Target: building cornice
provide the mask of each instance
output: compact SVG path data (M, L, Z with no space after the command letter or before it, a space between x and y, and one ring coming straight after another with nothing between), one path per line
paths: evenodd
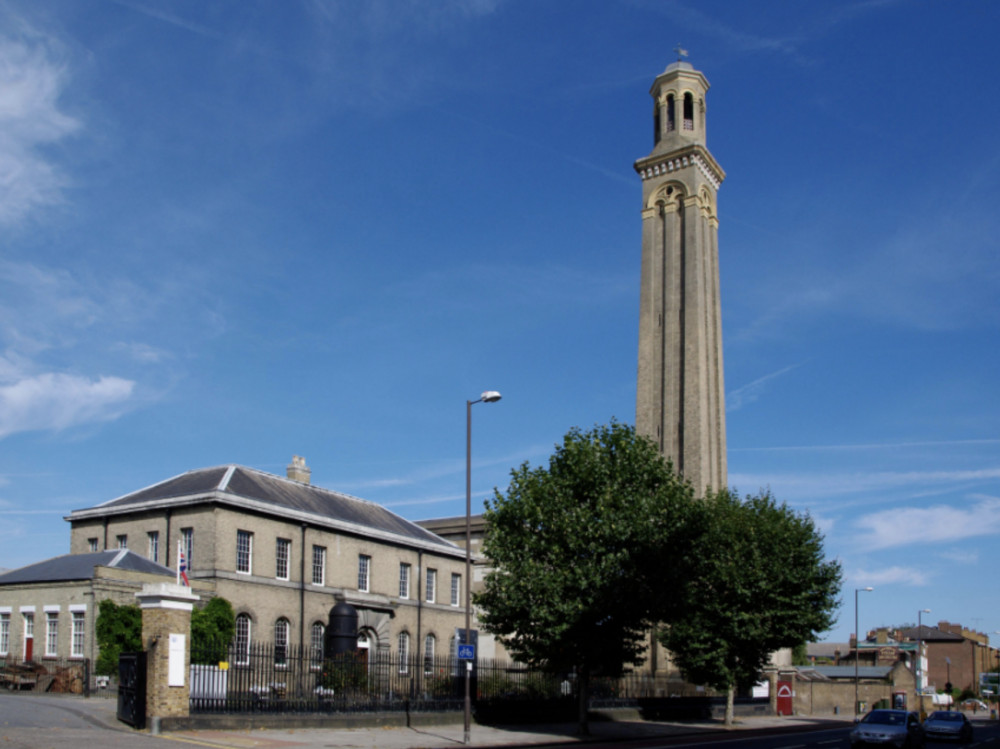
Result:
M693 144L680 149L675 150L662 154L654 154L636 161L634 167L636 171L644 181L662 176L689 168L696 168L710 181L717 190L725 178L725 173L708 150L704 146Z

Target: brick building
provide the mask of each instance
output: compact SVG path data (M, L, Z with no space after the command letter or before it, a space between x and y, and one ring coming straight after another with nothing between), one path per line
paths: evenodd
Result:
M271 642L277 647L322 648L330 609L343 600L358 611L359 649L405 656L445 655L453 649L456 629L464 626L465 550L372 502L311 485L304 459L295 457L285 478L235 464L194 470L87 509L75 510L66 518L71 526L69 558L81 559L131 550L125 558L144 557L157 569L159 581L175 573L179 547L185 553L191 585L203 600L220 595L232 603L237 617L237 643ZM17 656L16 629L9 620L24 607L53 614L59 581L38 579L16 587L2 584L19 570L0 577L0 611L8 616L8 648ZM135 583L118 591L134 604ZM57 627L57 638L70 638L71 626ZM91 613L103 593L92 592L88 600ZM67 620L78 612L62 607L57 614ZM482 657L494 655L481 646ZM71 647L58 642L60 652Z

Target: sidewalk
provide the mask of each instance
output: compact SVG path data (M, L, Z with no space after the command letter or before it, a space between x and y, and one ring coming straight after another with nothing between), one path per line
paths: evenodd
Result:
M463 746L464 729L461 724L416 728L316 729L285 730L221 731L207 730L162 734L166 737L196 742L202 745L248 749L361 749L443 749ZM590 723L591 736L582 738L576 735L576 724L496 727L473 725L470 734L472 747L585 745L589 741L611 741L627 743L632 741L670 736L688 736L729 733L721 723L663 723L632 721ZM790 729L807 730L811 727L842 727L846 721L819 721L789 718L748 718L729 730L736 731L785 727Z
M463 746L464 726L459 723L413 727L347 728L262 728L250 730L232 728L162 731L159 735L163 738L201 746L240 749L441 749ZM669 736L692 736L764 729L796 731L840 727L851 721L841 718L767 717L740 718L731 730L718 721L682 722L658 722L629 719L590 722L590 737L577 736L577 725L569 723L495 727L473 724L470 731L471 747L525 746L568 746L585 744L589 741L619 741L623 743L645 739ZM109 728L129 732L134 730L116 720L116 702L92 698L84 703L92 714Z

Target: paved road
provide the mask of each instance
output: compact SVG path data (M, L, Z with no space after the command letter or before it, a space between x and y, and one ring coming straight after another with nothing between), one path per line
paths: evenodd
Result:
M50 695L0 695L0 749L64 749L71 747L110 749L180 749L180 745L236 749L433 749L462 747L463 731L462 724L420 728L210 730L173 732L155 736L146 731L135 731L116 720L113 700ZM726 745L727 749L786 749L812 747L816 749L847 749L848 720L817 721L797 718L752 718L741 721L735 729L727 732L717 723L660 723L633 721L593 723L588 749L598 749L627 745L632 749L650 749ZM562 725L497 728L472 726L472 745L478 747L550 746L561 747L582 743L575 733L575 725ZM1000 729L995 722L977 721L977 742L983 748L1000 749Z
M8 695L0 693L0 749L65 749L75 747L110 749L131 749L138 746L144 749L179 749L176 742L135 732L122 724L120 728L113 724L115 705L107 700L85 700L81 698L48 696Z

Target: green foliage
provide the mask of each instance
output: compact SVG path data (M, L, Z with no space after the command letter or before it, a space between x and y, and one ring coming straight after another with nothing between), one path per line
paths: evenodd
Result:
M191 618L191 659L193 663L211 664L226 660L229 645L232 641L235 633L235 613L229 601L221 597L211 598L201 609L194 609Z
M637 435L633 428L613 422L584 433L574 428L567 434L545 468L530 468L527 463L512 471L510 487L487 503L484 551L495 569L487 575L484 592L475 596L484 629L498 636L517 660L557 672L577 671L585 679L589 674L618 675L625 664L641 664L646 633L673 605L668 593L681 583L691 544L692 490L665 464L653 443Z
M337 695L356 693L368 694L370 687L370 678L368 666L366 660L353 653L344 653L333 658L324 660L322 665L322 669L318 682L322 688L332 690Z
M792 649L792 665L799 666L805 666L810 665L807 650L807 643L801 642Z
M96 624L96 637L99 648L99 655L94 668L97 674L118 676L119 655L124 652L138 652L142 650L142 618L140 608L136 605L119 605L108 598L99 602L98 616Z
M771 653L783 647L793 647L832 627L841 577L840 564L824 560L822 536L807 515L798 515L765 492L742 500L726 490L707 496L700 508L703 513L700 559L689 585L695 594L688 596L687 605L671 620L661 639L688 680L724 690L749 687L757 680Z

